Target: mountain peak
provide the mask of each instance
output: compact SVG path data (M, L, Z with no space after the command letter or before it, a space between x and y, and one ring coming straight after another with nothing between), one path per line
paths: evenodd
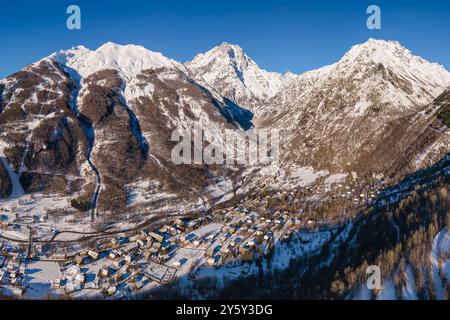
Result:
M222 44L217 47L228 48L242 48L238 45L235 45L230 43L226 41L225 41L221 43Z
M227 42L223 42L221 45L217 46L210 50L205 53L198 54L189 64L198 66L207 65L213 62L220 62L221 65L225 64L229 64L233 65L237 69L241 70L246 67L250 64L255 64L255 62L246 55L244 51L240 46L231 44Z
M116 52L119 54L126 52L131 53L129 52L134 52L134 53L138 52L149 53L160 55L163 55L160 53L151 51L140 45L130 44L123 45L112 42L106 42L95 50L97 52L104 52L109 51Z
M378 40L370 38L364 43L353 46L343 57L337 64L338 68L350 72L355 69L359 69L370 64L375 64L382 65L403 78L413 81L418 78L423 79L423 81L437 88L443 85L450 85L450 74L442 65L430 62L418 56L413 55L412 52L397 41Z
M230 53L231 52L240 54L245 55L244 50L238 45L231 44L227 42L223 42L220 46L216 47L217 48L221 51Z
M116 49L124 46L122 45L120 45L116 43L109 41L107 42L106 42L97 49L97 50L106 49Z
M343 60L368 60L373 61L378 63L382 63L391 62L391 61L401 59L405 61L410 61L413 57L411 51L402 46L398 41L393 41L379 40L370 38L365 42L354 46L344 55Z
M94 51L88 49L83 46L78 46L68 50L63 50L57 53L52 54L50 58L64 65L66 65L76 70L81 76L85 77L100 70L107 69L112 69L117 71L127 78L131 77L146 69L151 69L164 67L169 68L184 69L183 65L166 57L160 53L151 51L139 45L121 45L111 42L106 42Z
M388 46L390 45L401 46L401 45L398 41L394 40L387 40L381 39L369 38L367 41L359 45L363 45L382 46Z
M284 84L281 74L269 72L260 68L244 51L240 46L231 44L224 41L221 45L217 46L205 53L198 54L194 59L186 64L196 79L206 83L214 88L225 97L251 110L254 100L262 100L268 97L274 96L281 88Z

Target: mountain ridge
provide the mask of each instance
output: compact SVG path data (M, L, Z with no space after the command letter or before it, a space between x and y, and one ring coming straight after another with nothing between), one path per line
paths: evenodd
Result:
M74 123L73 127L66 124L66 135L72 139L69 155L77 148L76 162L72 161L72 174L92 188L94 176L82 155L89 154L85 147L91 145L92 157L87 162L98 167L99 177L111 192L100 192L100 203L106 203L104 195L113 194L125 205L126 193L124 186L145 179L154 179L156 174L178 183L174 175L185 176L193 173L192 168L171 166L170 161L170 133L177 128L187 128L197 123L207 128L235 128L242 137L256 129L281 129L282 152L280 168L265 170L272 175L278 172L290 179L303 167L340 174L358 169L359 173L368 174L375 171L388 174L390 159L385 159L383 152L394 152L395 148L383 147L383 140L390 132L403 131L402 119L412 119L444 91L450 80L450 75L443 67L414 56L397 42L370 39L365 43L353 46L337 63L298 75L287 73L283 75L263 70L240 47L225 42L183 64L138 45L119 45L109 42L94 50L80 46L57 52L0 81L4 108L0 114L0 121L9 122L10 127L4 129L8 157L15 169L31 167L33 159L26 156L34 134L15 130L14 125L28 124L43 116L39 108L49 94L57 95L67 107L67 116ZM419 126L436 122L434 112L423 112L423 118L410 123L411 132L427 136L416 138L417 142L404 138L402 147L409 149L413 157L426 148L436 149L439 143L439 152L429 159L434 159L450 148L442 135L429 137ZM40 122L38 128L40 132L39 143L46 146L45 151L40 151L41 146L31 144L33 151L43 157L54 144L64 146L64 139L55 141L45 136L58 129ZM196 171L194 198L216 177L225 174L206 166ZM41 161L30 176L27 185L37 185L42 178L36 171L52 171ZM86 125L75 123L81 115L92 123L92 133L79 134ZM377 154L376 165L365 165L373 152ZM116 161L101 161L104 154L116 154ZM64 78L64 86L57 86L52 77ZM128 175L123 175L119 169L128 164ZM17 138L16 147L12 149L12 140L6 134ZM400 162L402 166L413 167L411 159L408 163ZM83 168L78 175L73 171L76 167ZM67 122L62 117L59 126ZM123 141L129 141L129 149ZM60 157L57 151L52 157ZM27 103L33 103L32 109Z

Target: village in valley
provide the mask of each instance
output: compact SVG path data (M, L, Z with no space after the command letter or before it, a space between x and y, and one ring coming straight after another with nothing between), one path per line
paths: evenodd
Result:
M204 277L215 276L219 279L234 279L258 272L260 268L286 268L291 258L313 252L339 234L343 237L351 221L349 208L359 208L375 200L384 183L380 176L369 186L361 188L355 179L314 184L290 190L282 191L266 188L258 189L243 200L225 202L208 210L171 217L163 223L152 224L151 216L115 225L107 225L99 230L92 227L89 217L73 222L73 213L65 214L65 207L69 201L54 200L51 195L27 195L17 199L3 201L0 210L0 293L6 296L26 298L101 298L122 299L137 297L174 281L193 282ZM324 207L342 212L334 216L333 220L327 215L320 215L316 206L310 204L312 198ZM52 209L42 208L41 203L52 204ZM329 205L337 202L342 203L337 208Z

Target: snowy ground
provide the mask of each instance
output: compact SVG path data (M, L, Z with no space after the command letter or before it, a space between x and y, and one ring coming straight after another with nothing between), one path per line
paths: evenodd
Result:
M432 251L430 255L432 270L432 274L436 296L436 300L443 300L445 299L443 283L440 274L441 267L445 268L444 269L444 273L447 274L449 270L447 270L449 263L449 259L445 259L445 263L442 267L439 262L439 257L441 253L444 257L446 256L444 253L449 251L450 238L450 234L445 227L434 239L432 247ZM447 278L449 282L450 282L450 278Z
M55 195L34 194L32 195L23 195L17 198L12 197L6 200L0 201L1 207L0 212L9 224L14 224L19 227L13 231L7 230L0 230L0 236L5 236L19 239L28 238L29 231L27 227L33 227L38 232L35 238L44 238L52 235L54 230L63 231L67 230L81 232L87 232L91 231L91 225L88 216L84 219L74 219L72 214L65 216L51 216L46 213L50 210L63 209L71 211L70 199Z
M47 295L61 293L57 291L54 292L51 286L53 279L57 278L61 278L61 273L59 264L55 262L49 262L36 261L27 264L27 269L26 273L25 280L27 284L27 288L25 296L27 298L43 298L47 296Z
M332 184L339 183L344 181L348 175L349 174L333 174L335 175L331 175L325 179L324 184L329 188L330 188Z
M301 168L296 168L292 169L290 176L290 178L295 185L303 187L309 185L313 184L319 177L325 176L329 173L325 171L315 171L314 168L310 167L299 167Z
M435 289L437 300L444 300L445 298L443 281L441 277L441 270L445 276L446 281L450 284L450 232L445 228L437 234L433 242L429 257L431 262L433 286ZM417 300L418 298L416 284L413 272L412 266L408 264L405 270L405 283L402 289L401 296L402 300ZM382 287L377 297L378 300L393 300L397 299L394 284L392 279L396 276L397 272L395 272L392 278L382 279ZM370 299L370 290L363 284L354 298L355 300L366 300ZM439 256L445 257L443 263L440 261Z

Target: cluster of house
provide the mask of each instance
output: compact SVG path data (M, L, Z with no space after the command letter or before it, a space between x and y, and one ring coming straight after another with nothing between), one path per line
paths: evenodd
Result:
M333 200L339 198L346 199L352 201L355 205L367 203L376 199L380 193L380 189L384 186L384 182L381 180L373 184L367 185L360 187L345 185L338 183L331 187L331 196Z
M379 196L380 192L385 186L384 176L381 174L374 174L370 182L359 180L357 176L355 176L345 182L338 182L330 184L321 184L319 183L306 186L299 189L302 193L300 198L304 199L315 196L326 196L330 202L337 199L344 199L350 201L355 205L361 205L373 201ZM292 191L274 191L265 197L273 200L282 199L291 203L298 201L298 195ZM260 203L265 199L259 199Z
M40 230L48 233L52 232L52 226L48 222L49 216L47 210L41 215L32 214L31 209L24 209L29 214L25 215L21 215L17 214L17 206L13 206L12 208L1 208L0 210L0 230L22 232L20 233L29 234L29 227L33 225L39 225ZM18 202L20 206L27 206L31 200L18 199L20 200Z
M191 245L199 245L198 240L193 240L193 236L186 236L207 219L201 218L196 220L178 219L169 224L162 227L158 230L144 230L131 236L113 237L106 237L98 241L88 250L67 253L55 252L49 257L62 263L62 277L53 280L52 285L54 289L59 290L67 294L74 294L82 290L95 290L109 296L117 297L121 294L135 293L151 282L158 283L163 283L171 280L164 275L174 275L174 272L162 272L163 274L152 274L147 266L152 265L161 266L163 270L170 269L175 270L187 261L173 261L169 266L168 261L172 258L180 246Z
M169 282L183 266L192 264L191 258L180 251L181 248L204 251L201 265L218 268L228 263L240 263L269 256L277 242L289 242L295 231L308 226L314 226L315 222L307 219L299 212L295 214L279 211L263 210L259 207L255 209L247 206L252 203L247 201L245 206L241 203L221 211L194 219L178 218L154 230L143 230L132 234L100 237L89 244L86 250L75 243L67 247L55 245L55 250L42 250L42 245L34 243L32 247L41 246L33 258L57 262L60 269L59 276L51 280L51 285L56 293L75 295L82 291L88 290L117 298L138 292L143 288ZM11 249L2 251L3 262L0 257L0 283L15 287L14 295L20 296L24 294L26 287L23 283L26 265L20 263L26 254L19 255ZM220 227L209 228L213 224ZM208 231L200 233L200 229Z
M266 211L262 214L255 211L251 208L246 208L239 206L225 210L222 213L225 224L223 228L216 233L208 235L205 240L208 248L205 255L207 259L205 264L212 266L219 267L225 263L239 262L243 262L269 256L276 242L289 242L294 232L304 226L305 222L300 217L294 216L286 212L274 211L276 212ZM311 220L306 223L313 223Z
M54 280L53 285L54 289L62 289L67 294L72 294L82 290L95 290L107 296L116 296L120 288L121 294L134 293L140 290L152 278L144 273L145 266L149 263L150 259L154 258L158 263L164 260L158 258L163 256L161 248L165 239L158 234L153 232L149 233L142 231L139 235L135 235L130 237L113 238L109 239L107 243L98 243L95 248L88 250L79 252L65 265L62 278Z
M0 286L6 286L10 287L13 295L17 297L22 297L24 290L24 279L26 271L26 266L24 262L24 257L22 253L16 252L10 248L6 246L3 242L0 242Z
M42 250L42 244L33 243L34 259L47 259L57 262L61 271L59 276L51 281L51 285L54 290L63 294L73 295L85 290L91 290L114 298L138 292L144 287L169 282L184 265L193 263L190 257L179 254L181 248L204 251L202 265L219 268L225 264L246 262L269 256L277 242L289 242L298 229L319 227L319 221L312 220L314 215L306 215L301 209L294 213L278 210L270 210L266 205L271 200L284 199L290 201L297 201L298 195L295 191L276 191L260 194L252 200L248 199L221 211L194 219L182 218L175 219L155 230L142 230L134 234L100 237L86 249L82 248L75 244L68 249L56 245L54 250ZM0 241L0 287L7 285L17 297L22 296L26 289L25 279L27 243L21 245L23 251L6 247ZM330 186L314 185L303 187L301 191L311 195L320 193L329 195L331 199L341 198L349 200L356 204L376 198L383 183L379 176L375 184L359 187L356 183L350 184L336 183ZM5 215L0 215L0 229L19 231L28 223L51 228L48 222L48 213L41 216L29 215L26 221L18 221L19 216L12 221ZM213 224L219 225L219 228L206 228L207 232L198 231Z

